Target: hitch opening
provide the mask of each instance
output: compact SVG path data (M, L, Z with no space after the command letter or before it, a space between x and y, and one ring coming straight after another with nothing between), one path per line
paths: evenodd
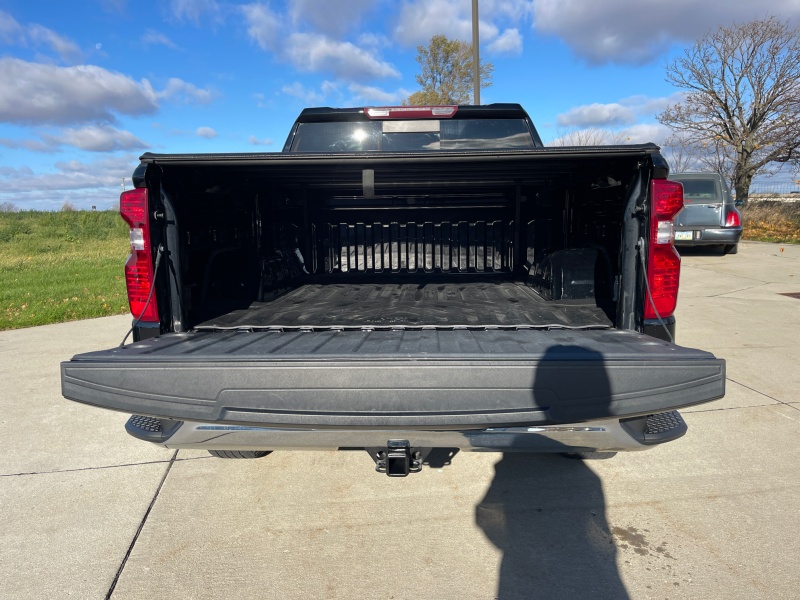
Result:
M425 453L422 449L412 449L408 440L388 440L386 448L379 448L367 449L376 464L376 472L384 473L390 477L404 477L413 472L421 471Z

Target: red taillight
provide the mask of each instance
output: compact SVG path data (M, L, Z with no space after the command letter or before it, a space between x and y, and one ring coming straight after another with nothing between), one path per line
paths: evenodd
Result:
M125 264L125 273L130 309L133 316L143 321L159 322L156 294L154 289L148 304L154 277L150 240L148 205L148 196L147 189L141 188L123 192L120 197L120 213L122 217L130 227L131 252Z
M375 107L365 108L364 111L367 117L373 119L428 119L453 118L459 106L402 106L400 107Z
M737 227L741 226L741 216L737 210L733 209L727 214L725 226L728 227Z
M664 179L654 179L651 184L651 201L650 238L647 276L652 299L652 304L649 298L645 301L644 314L646 319L671 316L676 308L679 283L680 267L680 257L674 246L674 217L683 207L683 188L681 183Z

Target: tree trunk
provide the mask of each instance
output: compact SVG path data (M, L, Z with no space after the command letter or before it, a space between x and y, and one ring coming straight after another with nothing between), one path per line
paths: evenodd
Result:
M738 168L737 171L734 175L733 182L736 197L735 199L737 203L741 203L742 206L746 206L749 198L749 192L753 177L753 176L750 172L740 173Z

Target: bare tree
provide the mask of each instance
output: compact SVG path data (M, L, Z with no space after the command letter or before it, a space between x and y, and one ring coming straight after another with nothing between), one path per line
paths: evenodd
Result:
M609 129L599 128L589 128L585 129L569 129L557 131L557 137L549 144L553 146L586 146L609 145L624 144L629 143L630 136L628 131L624 130L617 131Z
M710 171L718 173L727 179L729 185L733 186L733 176L735 168L735 158L730 147L718 137L708 141L698 142L691 137L681 133L676 133L667 138L662 146L662 151L670 164L672 172Z
M438 105L469 104L473 102L473 57L471 44L460 40L451 40L443 35L434 35L427 46L418 45L416 59L421 68L421 73L416 76L416 81L423 88L412 94L404 103L408 105ZM491 86L494 67L491 62L481 61L480 68L481 87L485 88Z
M9 213L18 212L19 208L11 202L2 202L0 205L0 212L4 212Z
M667 65L667 80L687 92L683 101L668 107L658 116L658 120L682 135L693 145L713 145L721 169L726 161L732 161L731 179L738 199L746 203L753 176L766 172L777 163L789 163L797 170L800 162L800 30L772 17L720 28L707 34L684 52L684 56Z

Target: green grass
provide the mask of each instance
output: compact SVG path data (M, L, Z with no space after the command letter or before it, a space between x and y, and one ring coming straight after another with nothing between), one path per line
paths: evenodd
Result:
M787 203L772 201L751 201L741 210L743 221L743 239L747 240L784 243L800 244L800 202Z
M128 228L116 212L109 211L91 212L86 211L46 212L25 211L16 213L0 212L0 330L19 328L66 321L127 313L128 309L123 270L124 261L129 251Z

